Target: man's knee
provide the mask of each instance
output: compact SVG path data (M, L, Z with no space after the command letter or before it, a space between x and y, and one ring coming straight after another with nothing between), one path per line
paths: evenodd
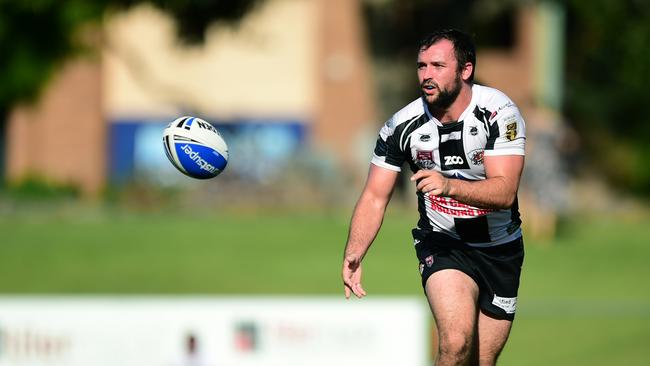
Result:
M479 366L494 366L500 354L502 349L497 347L480 347L479 358Z
M439 353L438 358L450 361L453 360L453 364L463 364L467 362L471 355L473 340L472 334L450 333L450 334L442 335L439 341Z

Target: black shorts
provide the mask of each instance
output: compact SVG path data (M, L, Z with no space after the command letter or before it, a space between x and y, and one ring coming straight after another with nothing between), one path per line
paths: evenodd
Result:
M430 232L424 232L418 229L413 229L413 236L416 241L415 249L419 262L419 268L422 278L422 284L424 288L428 277L438 271L445 269L456 269L470 276L477 283L479 290L478 306L481 310L489 315L498 319L514 320L521 269L524 257L523 239L521 237L511 242L496 246L483 248L472 247L460 241L440 233Z

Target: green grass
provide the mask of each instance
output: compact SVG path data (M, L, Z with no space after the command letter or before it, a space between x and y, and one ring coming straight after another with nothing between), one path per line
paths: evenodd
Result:
M91 212L80 215L67 213L5 216L0 220L0 294L259 294L342 295L340 272L342 250L347 233L348 213L316 212L273 213L253 212L172 216L158 213ZM517 317L509 343L502 356L500 365L644 365L650 357L647 341L650 336L650 229L645 219L593 218L563 224L558 241L551 243L526 241L526 255ZM370 295L411 295L423 298L409 230L416 220L413 211L390 210L382 230L364 264L364 286Z
M287 294L329 294L341 292L340 270L342 253L347 233L348 216L340 214L298 213L280 215L265 213L172 216L161 214L118 213L79 217L64 215L56 217L42 216L5 217L0 223L1 240L0 251L0 293L130 293ZM377 293L410 294L418 290L416 265L413 261L411 241L405 234L413 220L398 220L388 221L377 247L383 247L367 266L368 290ZM381 281L393 272L394 280Z

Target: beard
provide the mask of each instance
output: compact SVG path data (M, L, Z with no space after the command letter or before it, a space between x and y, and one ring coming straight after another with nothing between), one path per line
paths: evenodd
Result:
M432 85L439 90L439 94L435 97L426 95L422 90L421 93L430 108L434 110L445 110L449 108L457 98L460 93L462 86L462 82L460 74L458 72L454 81L450 87L445 89L441 89L436 83L430 82L426 82L422 83L421 88L427 85ZM436 99L429 99L434 98Z

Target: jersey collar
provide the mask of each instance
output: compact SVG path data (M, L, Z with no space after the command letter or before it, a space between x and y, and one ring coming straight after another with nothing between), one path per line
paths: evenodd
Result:
M478 97L479 89L479 84L472 84L472 96L470 102L466 108L459 117L458 121L463 121L466 117L468 113L472 113L475 104ZM444 126L437 118L433 117L431 113L428 108L428 105L425 100L424 97L420 97L421 102L423 103L423 107L426 114L428 118L428 120L432 122L438 126Z

